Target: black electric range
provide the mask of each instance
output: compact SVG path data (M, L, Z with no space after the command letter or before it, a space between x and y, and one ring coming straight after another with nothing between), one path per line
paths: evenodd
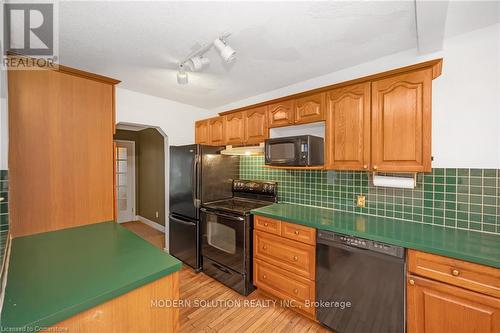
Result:
M276 182L264 182L244 180L233 180L233 197L228 199L209 202L202 205L201 212L201 224L202 228L201 237L201 244L202 268L204 272L243 295L247 295L255 289L252 282L252 241L253 219L250 210L269 205L276 202L277 186Z

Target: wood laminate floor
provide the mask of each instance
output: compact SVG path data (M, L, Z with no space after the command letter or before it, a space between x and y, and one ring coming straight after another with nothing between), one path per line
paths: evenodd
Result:
M180 300L186 304L180 308L180 333L195 332L258 332L266 333L277 332L295 333L304 332L331 332L317 323L289 309L277 305L273 306L270 301L272 299L264 295L257 290L247 297L242 296L213 279L202 273L197 274L189 268L183 268L180 273ZM164 234L139 221L135 221L121 224L161 249L164 247Z

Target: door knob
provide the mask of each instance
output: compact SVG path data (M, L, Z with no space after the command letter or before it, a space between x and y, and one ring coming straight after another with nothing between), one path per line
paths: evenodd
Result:
M298 256L294 256L293 259L294 261L298 261Z
M299 231L297 230L295 231L294 232L295 235L299 235Z
M412 279L410 279L409 282L410 285L414 285L415 283L416 282Z
M296 288L292 291L296 294L298 294L298 289Z
M264 245L262 248L263 250L267 250L267 246Z
M376 166L375 164L373 167L373 170L377 170L378 168L377 164Z
M267 227L268 225L268 223L264 223L264 226Z
M263 279L267 279L267 275L264 274L263 277Z
M365 164L364 166L363 164L363 169L367 169L368 167L369 166Z
M452 270L452 275L455 276L459 276L460 275L460 271L459 271L455 269Z

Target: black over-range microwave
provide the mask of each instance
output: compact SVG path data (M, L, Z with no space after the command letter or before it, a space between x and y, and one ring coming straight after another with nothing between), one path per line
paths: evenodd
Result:
M308 135L304 135L300 136L274 138L265 140L265 165L282 166L315 166L324 164L324 140L320 137Z

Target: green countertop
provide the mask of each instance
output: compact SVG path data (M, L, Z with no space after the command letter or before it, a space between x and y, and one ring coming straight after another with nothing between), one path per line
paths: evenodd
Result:
M16 238L12 242L7 284L1 318L1 328L42 327L50 326L87 309L177 271L182 267L180 261L157 248L125 228L113 222L104 222L96 224Z
M285 221L304 225L323 230L327 230L409 248L500 268L500 235L482 233L474 231L469 231L407 221L345 212L315 207L292 204L280 203L252 210L252 213Z

